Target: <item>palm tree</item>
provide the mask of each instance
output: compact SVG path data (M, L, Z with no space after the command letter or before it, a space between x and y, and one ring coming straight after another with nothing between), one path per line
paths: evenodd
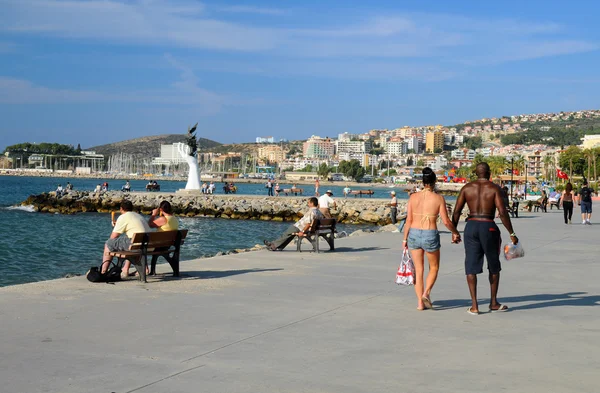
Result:
M520 175L524 170L525 166L525 160L522 155L517 155L513 157L513 168L519 171Z
M543 160L544 167L545 171L545 176L546 180L550 180L550 176L548 175L554 173L554 169L555 165L554 157L549 155L546 155Z

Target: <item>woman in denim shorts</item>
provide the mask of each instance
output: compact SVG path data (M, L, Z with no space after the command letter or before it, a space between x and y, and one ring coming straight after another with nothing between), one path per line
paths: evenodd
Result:
M403 248L409 248L415 268L415 291L418 301L417 310L432 309L432 303L430 294L437 278L440 258L440 238L437 226L438 217L452 233L452 243L457 243L461 241L460 235L449 218L444 197L434 192L437 177L431 168L425 167L423 171L424 190L411 195L408 204L406 222L404 232ZM424 287L424 258L426 254L429 264L429 272Z

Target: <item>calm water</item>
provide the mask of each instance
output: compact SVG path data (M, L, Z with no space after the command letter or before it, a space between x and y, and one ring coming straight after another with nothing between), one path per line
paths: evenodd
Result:
M29 195L54 190L59 183L64 186L69 180L77 190L92 190L98 183L99 179L73 179L0 176L0 220L4 225L0 226L0 286L58 278L70 274L83 274L93 265L100 265L103 246L112 229L109 214L87 213L72 215L56 215L36 213L12 206L26 199ZM291 223L227 220L208 218L180 218L181 227L189 229L188 239L182 250L182 259L186 260L213 255L219 251L251 247L265 239L276 238ZM239 184L237 193L254 195L267 194L263 184ZM175 191L184 187L184 182L174 182L160 181L162 191ZM133 191L144 189L146 181L131 181ZM119 189L125 182L112 180L108 182L111 189ZM340 223L340 230L353 231L367 226L346 226ZM336 196L342 195L342 187L330 187ZM377 189L375 196L387 195L388 189ZM302 185L306 191L313 190L312 186ZM221 185L217 184L217 191L222 194ZM400 198L406 194L398 192Z

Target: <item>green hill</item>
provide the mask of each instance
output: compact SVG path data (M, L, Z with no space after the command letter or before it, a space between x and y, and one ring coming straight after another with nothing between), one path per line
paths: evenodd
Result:
M86 150L92 150L104 155L109 156L119 153L123 153L130 154L135 156L152 158L160 156L160 145L167 144L171 144L179 142L185 143L186 136L183 134L166 134L164 135L150 136L133 139L87 148ZM223 145L218 142L203 138L198 138L199 152L203 152Z

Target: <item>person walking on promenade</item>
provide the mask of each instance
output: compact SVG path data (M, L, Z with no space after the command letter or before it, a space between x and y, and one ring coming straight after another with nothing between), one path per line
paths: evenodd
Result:
M281 189L279 183L276 183L274 188L275 194L275 196L280 196L280 193Z
M274 196L273 191L273 183L271 179L268 179L268 180L265 186L267 188L268 196Z
M579 204L581 207L582 221L582 225L591 225L592 203L592 194L593 190L588 187L588 183L585 178L583 182L583 186L579 193Z
M267 250L274 251L281 251L293 240L296 235L303 236L311 227L314 221L315 220L324 218L318 207L318 200L315 196L308 199L308 205L309 209L299 221L289 227L278 239L271 242L264 239L264 243L267 247Z
M330 210L332 208L330 207L337 208L337 205L334 199L332 198L333 194L331 190L327 190L325 194L318 198L319 205L319 209L325 218L332 218Z
M436 221L440 216L443 223L452 233L452 242L457 243L461 242L460 234L449 218L444 197L434 192L436 181L436 176L432 169L427 167L422 170L424 187L423 191L411 195L408 202L406 222L404 232L403 248L409 248L415 268L415 291L417 298L417 310L432 309L431 291L436 281L439 269L441 243ZM424 258L425 254L429 263L429 272L424 286Z
M562 194L560 199L560 203L563 209L564 219L565 224L571 224L571 221L573 213L573 206L574 208L573 200L574 202L573 187L569 181L566 185L565 189Z
M319 191L319 187L320 185L318 177L315 182L315 196L318 197L320 196Z
M391 209L390 215L392 224L396 224L397 222L397 201L396 194L395 190L390 192L391 197L391 201L388 205Z
M500 187L490 181L491 173L488 163L482 162L476 166L477 179L465 185L461 190L456 202L452 220L453 224L457 226L466 202L469 209L469 214L464 232L465 262L465 271L472 302L471 307L467 309L468 314L479 315L477 296L477 274L483 273L483 257L487 258L491 296L489 307L490 312L507 311L508 307L498 302L497 297L501 267L500 260L501 240L500 231L494 220L495 208L499 211L501 221L509 232L513 244L518 244L518 239L513 229L511 221L504 204Z

